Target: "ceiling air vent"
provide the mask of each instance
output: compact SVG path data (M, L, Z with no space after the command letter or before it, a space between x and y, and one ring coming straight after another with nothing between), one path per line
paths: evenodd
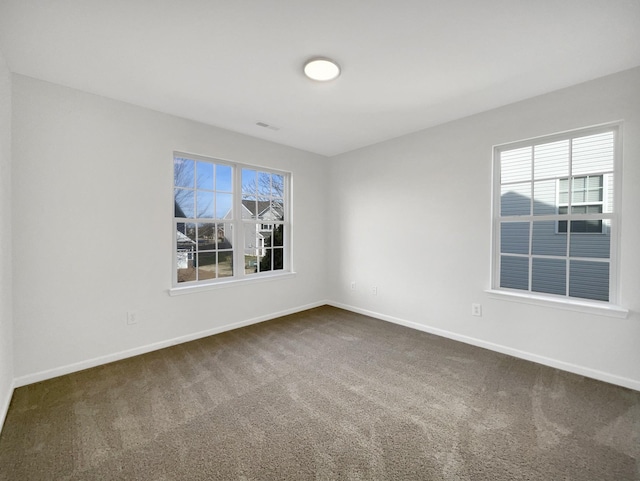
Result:
M273 126L263 122L256 122L256 125L262 127L275 131L277 131L281 129L278 127Z

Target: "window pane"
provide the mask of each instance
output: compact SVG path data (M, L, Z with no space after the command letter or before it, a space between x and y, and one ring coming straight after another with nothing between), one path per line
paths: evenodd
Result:
M528 290L529 264L528 258L507 256L501 256L500 275L500 287L516 289Z
M558 213L557 198L556 191L557 181L555 180L538 181L534 183L534 192L533 215L553 215Z
M232 223L217 223L217 247L219 250L228 249L232 249L233 245L233 227Z
M259 229L260 225L258 224L249 223L244 225L244 246L245 250L254 249L254 255L258 256L261 255L256 249L262 249L264 246L264 238Z
M218 253L218 277L220 278L233 276L233 251L223 251Z
M232 194L222 193L216 193L216 218L221 219L232 219Z
M194 161L187 159L176 157L174 160L174 186L178 187L182 187L193 188L195 175L194 174Z
M567 231L567 221L558 221L558 233L566 233Z
M517 184L505 186L502 186L501 193L501 216L522 215L529 215L531 212L531 183L526 183L524 184Z
M516 149L500 152L500 159L501 184L530 180L531 178L532 150L530 146L524 148Z
M263 235L264 239L264 243L265 247L272 247L273 237L273 233L274 225L272 224L262 224L260 227L260 233Z
M214 166L211 162L202 162L200 161L196 163L196 187L199 189L213 190L214 188L213 176Z
M260 259L259 266L259 270L260 272L271 271L272 269L272 249L265 249L264 252L264 256Z
M178 250L177 255L177 282L179 283L192 281L196 281L196 272L194 266L194 259L195 253L192 251L182 251Z
M589 233L596 234L603 233L603 221L598 219L592 220L577 220L571 222L571 232L580 234ZM573 213L594 213L593 211L598 209L591 206L579 206L571 208ZM562 232L566 232L566 221L562 221Z
M198 256L197 268L198 272L198 280L207 280L216 278L216 252L208 252L206 253L199 253Z
M571 224L571 233L602 233L602 220L584 220L582 221L573 221Z
M264 172L258 172L258 191L260 195L270 196L271 190L271 174Z
M566 177L565 179L560 179L558 182L559 198L558 200L559 204L568 204L569 199L568 194L569 185L569 181Z
M242 219L257 219L257 213L258 209L256 200L255 196L243 195L243 199L242 202L243 206Z
M574 175L582 175L592 173L613 171L614 145L614 132L606 132L604 133L573 139L572 154L572 169Z
M174 217L190 218L194 217L194 190L189 190L176 188L174 191Z
M569 296L604 301L609 301L609 264L605 262L570 261Z
M186 269L188 267L189 253L191 251L177 249L177 266L178 270L182 269Z
M276 199L271 202L272 209L273 214L274 212L274 220L278 220L283 221L285 220L284 211L284 201L281 199Z
M176 230L176 258L177 278L179 282L196 281L196 274L194 266L194 259L196 247L196 225L193 223L177 223Z
M572 186L572 202L575 203L584 202L584 193L586 185L586 177L577 177L573 179Z
M603 176L589 176L585 177L578 177L573 179L572 188L572 203L599 202L603 202Z
M279 248L274 248L273 251L273 258L274 256L273 265L273 269L276 270L281 270L284 268L284 264L283 260L284 258L283 253L283 249Z
M595 204L593 205L586 205L572 206L572 213L577 214L595 214L602 213L602 204Z
M215 169L216 175L216 180L215 189L218 191L229 192L233 192L232 183L232 168L229 166L217 164Z
M201 191L197 191L196 218L213 218L214 198L213 192Z
M274 212L272 211L271 204L269 198L259 197L257 203L257 218L263 220L274 220Z
M273 245L277 247L281 247L285 244L283 243L284 235L284 225L280 224L275 226L273 236Z
M604 198L604 207L603 211L609 213L613 212L614 202L614 188L613 181L614 177L612 173L604 176L603 183L606 187L606 198Z
M242 189L243 193L256 194L257 190L256 171L251 169L242 169Z
M589 176L587 180L587 195L586 202L597 202L603 200L603 176Z
M606 259L610 257L610 221L588 220L590 221L571 221L570 257L582 257L601 258ZM585 229L582 233L573 233L576 228Z
M251 249L246 249L244 258L245 260L245 274L251 274L256 273L258 268L257 264L258 260L257 256L255 254L255 250Z
M532 261L532 291L560 295L566 295L566 261L558 259L534 258Z
M556 221L537 221L533 222L532 245L532 255L567 256L567 238L566 234L556 233Z
M272 174L272 183L271 196L280 198L284 197L284 176L276 174Z
M199 223L198 226L198 251L212 250L216 250L216 239L217 241L216 224L214 223Z
M183 243L183 247L187 247L194 246L195 250L196 240L196 223L188 223L178 222L177 225L177 240L179 247Z
M545 144L534 146L534 165L535 179L566 177L569 175L569 140L563 140L561 141Z
M501 253L523 254L528 255L529 253L529 234L530 224L527 222L517 222L509 223L503 222L501 225Z
M586 208L586 213L592 214L597 213L602 213L602 206L601 204L597 204L595 205L587 205Z

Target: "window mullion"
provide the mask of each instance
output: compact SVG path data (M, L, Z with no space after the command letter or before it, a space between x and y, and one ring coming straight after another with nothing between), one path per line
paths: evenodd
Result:
M244 264L244 227L242 221L242 183L241 168L236 165L233 168L233 224L234 242L233 247L234 269L234 277L239 278L244 278L245 273Z
M571 229L573 201L573 139L570 139L568 147L569 150L568 155L568 183L567 187L568 191L567 206L566 252L565 257L565 296L569 297L570 292L569 288L571 280L570 277L570 255L571 233Z

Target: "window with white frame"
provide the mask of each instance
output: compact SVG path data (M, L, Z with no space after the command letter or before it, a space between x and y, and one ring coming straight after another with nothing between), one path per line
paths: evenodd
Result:
M618 126L606 126L501 146L495 148L494 163L494 184L493 289L528 293L547 297L612 302L616 300L616 244L618 225L617 205L614 205L615 187L620 181L620 163L618 151Z
M174 274L173 285L177 287L206 284L212 284L233 280L247 279L290 271L289 248L290 219L288 198L290 174L281 172L192 155L174 153Z

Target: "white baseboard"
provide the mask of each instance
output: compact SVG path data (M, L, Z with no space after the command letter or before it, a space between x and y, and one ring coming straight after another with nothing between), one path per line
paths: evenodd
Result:
M325 300L296 307L246 320L178 337L95 358L19 377L14 379L14 387L20 387L49 379L120 360L154 351L175 345L199 339L213 335L273 319L329 304Z
M501 353L576 374L613 384L635 390L640 392L640 381L623 377L593 369L538 355L501 345L489 342L437 328L364 309L353 306L327 300L328 305L354 312L432 334Z
M15 387L15 382L12 382L4 399L0 399L0 433L1 433L4 425L13 394Z
M640 381L635 380L523 351L445 330L333 301L319 301L313 303L281 311L191 334L107 355L52 369L31 374L14 379L13 387L15 388L131 357L224 332L325 305L329 305L432 334L516 357L569 372L631 389L640 391ZM11 394L0 407L0 426L2 426L11 398Z

